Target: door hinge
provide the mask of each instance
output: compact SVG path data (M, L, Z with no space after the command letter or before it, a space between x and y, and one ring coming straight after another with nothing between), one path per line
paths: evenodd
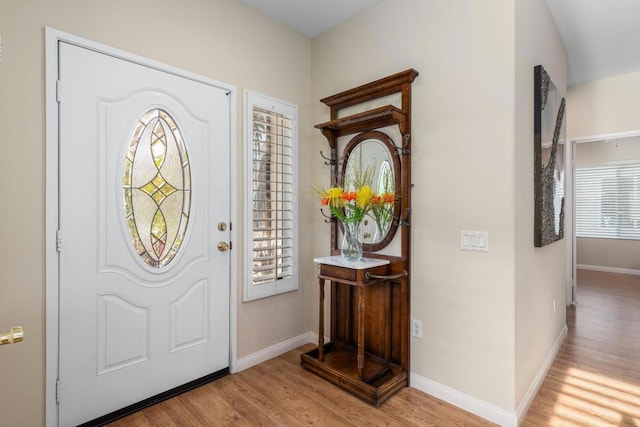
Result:
M58 80L56 82L56 101L59 102L61 101L61 82L62 81Z
M56 231L56 250L59 254L61 251L62 240L61 235L61 231L62 230L58 229Z
M59 404L60 402L60 380L59 377L56 381L56 388L55 392L56 398L56 403Z

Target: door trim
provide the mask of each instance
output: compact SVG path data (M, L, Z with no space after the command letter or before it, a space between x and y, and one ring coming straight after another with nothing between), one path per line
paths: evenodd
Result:
M223 89L229 91L230 178L230 221L237 226L230 230L231 242L237 242L237 229L240 222L237 212L237 154L233 143L237 137L237 90L235 86L224 83L118 49L45 26L45 109L46 113L45 136L46 140L45 243L45 286L46 290L45 343L46 353L45 376L46 405L45 410L45 426L58 426L58 409L56 401L56 395L59 361L58 331L59 307L59 270L57 249L59 216L58 192L59 184L59 115L57 99L58 62L58 43L64 42L105 54L144 66ZM237 280L238 263L237 250L231 250L230 255L230 296L229 365L231 374L237 371Z

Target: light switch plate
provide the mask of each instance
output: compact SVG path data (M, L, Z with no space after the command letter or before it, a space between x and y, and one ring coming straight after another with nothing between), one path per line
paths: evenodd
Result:
M488 251L489 241L488 232L484 231L461 231L461 249L471 251Z

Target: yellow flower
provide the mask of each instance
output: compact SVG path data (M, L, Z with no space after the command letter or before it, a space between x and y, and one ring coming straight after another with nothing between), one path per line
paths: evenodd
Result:
M369 205L375 194L369 185L364 185L357 191L356 198L356 204L362 209L366 209Z
M344 206L344 200L342 199L343 191L342 187L333 187L326 190L325 196L328 201L329 207L339 208Z

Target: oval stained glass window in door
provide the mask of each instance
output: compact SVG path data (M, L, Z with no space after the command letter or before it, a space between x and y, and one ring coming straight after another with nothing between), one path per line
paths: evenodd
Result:
M189 220L191 200L191 188L190 165L185 145L176 123L166 111L159 109L154 109L145 113L139 121L130 139L125 159L123 179L123 191L125 219L132 243L136 252L144 262L153 267L161 268L170 263L178 252L183 241Z

